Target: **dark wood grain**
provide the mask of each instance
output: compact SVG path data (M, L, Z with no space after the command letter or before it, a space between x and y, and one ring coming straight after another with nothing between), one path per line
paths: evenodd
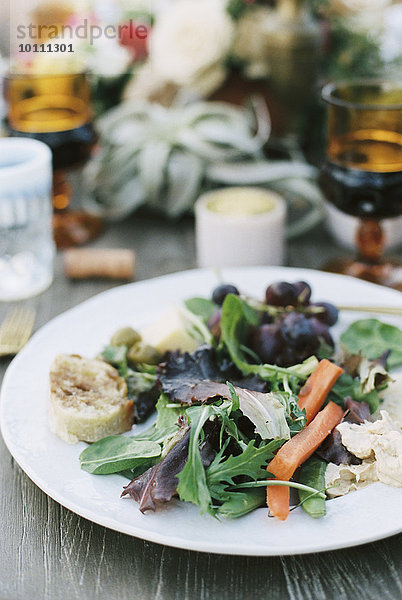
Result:
M248 600L254 598L274 600L379 600L395 600L402 597L401 563L402 559L402 535L361 547L307 556L274 558L234 557L199 553L164 547L115 532L94 524L65 509L49 498L31 482L14 461L0 438L0 600L61 600L84 599L149 600ZM105 235L92 245L102 247L130 247L136 250L138 263L137 280L195 267L194 244L191 219L169 224L147 216L135 217L109 228ZM118 284L101 281L71 282L63 276L60 255L56 263L55 281L48 291L28 302L37 308L36 329L61 312L95 294ZM338 252L321 226L315 231L289 244L289 265L316 268ZM0 358L0 377L10 361ZM0 320L4 315L7 306L0 304Z

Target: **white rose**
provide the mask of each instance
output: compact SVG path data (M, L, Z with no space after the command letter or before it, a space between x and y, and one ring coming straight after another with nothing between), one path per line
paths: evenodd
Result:
M271 11L263 7L256 7L247 11L239 21L232 51L233 56L247 63L246 68L246 72L249 77L254 78L262 77L268 75L269 71L269 66L267 58L267 41L270 35L269 24Z
M102 37L94 41L88 52L87 65L97 76L107 78L114 78L119 76L126 72L129 67L132 58L129 50L119 44L117 39L113 38Z
M344 19L346 25L351 29L362 31L374 30L372 34L381 29L383 25L383 14L385 9L391 2L391 0L332 0L330 7L330 14Z
M191 87L192 82L197 78L199 74L220 63L225 59L231 47L234 31L234 25L230 17L225 11L224 5L214 0L180 0L169 9L165 11L159 16L152 30L150 41L150 60L156 69L167 79L178 85Z

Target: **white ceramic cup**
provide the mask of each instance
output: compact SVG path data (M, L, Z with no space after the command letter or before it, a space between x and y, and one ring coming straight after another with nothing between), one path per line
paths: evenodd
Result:
M51 196L52 174L52 157L50 149L44 143L26 138L0 138L0 301L9 301L20 300L38 294L49 286L53 278L53 264L55 249L52 234L52 209Z
M285 201L277 192L253 187L229 187L209 192L201 196L195 204L197 262L200 267L216 267L262 265L282 265L284 260L284 250L286 207Z

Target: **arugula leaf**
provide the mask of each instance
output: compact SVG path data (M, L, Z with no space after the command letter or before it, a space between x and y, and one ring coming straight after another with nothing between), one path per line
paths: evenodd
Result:
M206 476L199 449L199 442L201 435L203 425L213 414L212 405L205 405L201 406L195 406L187 409L186 413L189 417L191 424L188 458L184 468L177 476L179 483L177 487L177 492L181 500L191 502L200 506L201 514L211 511L211 497L206 480Z
M289 427L290 435L292 436L304 429L307 422L305 409L300 409L297 396L289 388L285 391L277 391L273 393L285 407L285 414L287 423Z
M188 459L184 468L177 476L179 483L177 490L179 495L182 500L192 502L200 506L202 513L208 512L213 515L211 494L207 484L205 469L200 455L199 444L202 438L202 430L203 426L208 419L218 418L222 422L221 431L221 444L224 429L241 444L236 424L230 417L233 407L233 400L225 400L219 404L213 404L189 407L186 411L186 415L191 423L190 440L189 446Z
M131 437L113 435L102 439L92 444L81 453L79 457L82 469L90 473L97 474L109 474L133 468L146 459L160 456L161 452L160 445L155 442L137 440Z
M197 297L187 299L184 303L187 309L199 317L206 323L218 309L217 305L211 300L205 298Z
M255 481L260 478L265 478L267 474L265 467L266 463L273 458L274 453L286 440L274 440L266 444L259 447L255 447L255 440L251 440L245 449L240 455L234 456L232 455L225 459L224 454L224 448L218 453L213 461L206 471L207 484L214 498L218 500L226 500L225 489L228 485L235 485L234 478L238 476L246 476Z
M341 344L349 352L355 354L361 353L364 356L370 359L376 359L388 350L391 350L387 360L387 364L388 368L392 368L402 364L402 331L396 327L382 322L376 319L364 319L354 322L340 337Z
M239 398L232 383L228 381L227 380L226 384L229 390L232 402L232 413L240 408Z

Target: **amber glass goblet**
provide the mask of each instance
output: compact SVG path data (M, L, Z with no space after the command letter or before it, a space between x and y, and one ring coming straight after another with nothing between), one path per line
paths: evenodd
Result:
M59 248L83 244L100 233L102 226L101 219L82 210L72 210L70 206L73 194L71 179L76 171L85 164L96 141L96 135L92 122L90 95L90 88L86 73L58 73L54 74L18 73L10 74L5 81L5 91L8 104L8 115L7 119L10 135L34 138L47 144L52 151L53 161L53 206L54 210L53 225L56 244Z
M345 213L360 218L360 223L356 235L357 257L349 259L338 259L325 266L326 270L343 273L400 289L402 284L401 262L383 255L385 238L381 226L381 219L396 217L402 214L402 84L390 81L368 80L356 80L336 84L330 83L323 88L322 97L328 106L326 159L320 171L320 183L327 199Z

